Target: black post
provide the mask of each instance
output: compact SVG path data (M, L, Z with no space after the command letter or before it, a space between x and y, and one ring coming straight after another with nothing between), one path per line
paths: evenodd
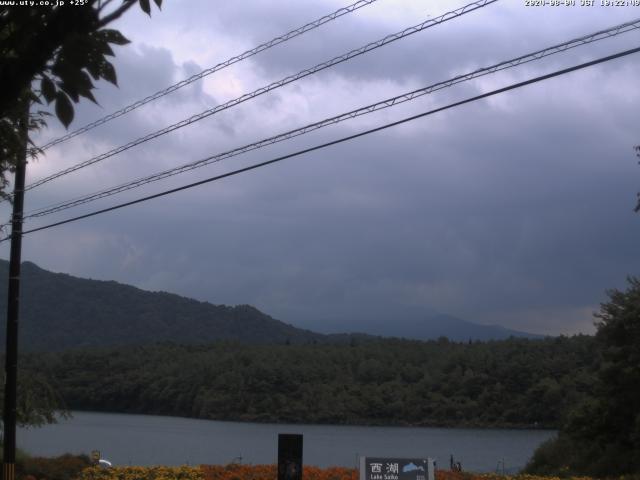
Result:
M278 434L278 480L302 480L302 472L303 466L302 462L303 454L303 435L299 434Z
M3 480L15 480L15 472L16 440L17 380L18 334L20 279L22 232L24 195L28 125L28 105L20 127L23 138L23 149L16 163L14 187L12 225L8 289L5 365L5 380L3 424L4 428L3 463Z

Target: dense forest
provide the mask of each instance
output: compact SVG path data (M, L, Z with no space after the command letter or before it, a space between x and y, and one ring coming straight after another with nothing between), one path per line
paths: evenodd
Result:
M571 410L560 427L558 436L542 444L536 451L527 468L528 473L559 476L586 475L596 478L611 478L615 476L630 478L640 478L640 278L628 277L628 287L626 291L612 290L608 292L609 301L601 305L600 311L595 314L597 331L593 343L593 351L599 360L590 394Z
M445 340L423 342L400 340L354 341L349 345L253 345L226 343L187 346L164 344L27 355L21 363L25 368L38 371L52 379L70 409L169 415L213 419L268 422L295 422L351 424L516 427L557 427L570 407L576 405L592 388L597 360L593 354L593 337L577 336L539 340L513 339L501 341L456 343Z

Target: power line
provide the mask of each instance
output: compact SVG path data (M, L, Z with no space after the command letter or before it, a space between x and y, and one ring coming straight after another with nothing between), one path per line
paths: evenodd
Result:
M43 226L24 231L23 235L51 228L91 217L157 198L236 175L276 163L281 161L345 142L396 126L427 116L492 96L562 75L629 55L640 51L640 46L628 50L553 72L472 97L390 123L348 136L298 151L266 161L255 164L179 187L164 191L110 207ZM5 237L0 242L4 241L11 237Z
M160 130L151 133L119 147L48 176L26 186L24 190L30 190L50 181L101 161L141 144L201 120L221 111L232 107L263 94L358 56L408 36L494 3L499 0L477 0L469 4L435 18L427 20L417 25L410 27L354 50L289 76L210 109L204 111Z
M640 28L640 19L628 22L543 49L486 67L419 89L380 101L376 103L317 122L215 155L144 177L133 180L123 184L49 206L40 208L27 213L24 218L31 218L40 217L51 214L113 195L220 161L302 135L321 128L410 101L427 94L479 77L541 59L579 46L588 44L608 38Z
M378 0L361 0L342 8L336 11L272 39L250 50L244 52L177 83L154 93L121 109L67 134L51 141L39 148L44 151L49 148L95 128L114 119L124 115L150 102L167 95L177 90L209 75L287 41L323 25L340 17L373 3Z

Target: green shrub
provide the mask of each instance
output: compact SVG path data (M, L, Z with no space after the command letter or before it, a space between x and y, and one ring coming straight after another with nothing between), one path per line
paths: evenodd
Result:
M26 457L19 459L16 465L16 475L19 480L40 480L44 479L49 480L74 480L79 478L81 471L91 465L91 461L87 455L79 455L65 454L61 456L52 458L38 457Z

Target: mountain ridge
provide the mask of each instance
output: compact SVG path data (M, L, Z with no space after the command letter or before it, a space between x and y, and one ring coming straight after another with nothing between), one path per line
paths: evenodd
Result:
M114 281L85 279L62 273L52 273L30 262L23 262L22 269L20 343L28 350L60 350L68 348L143 344L167 341L178 341L184 343L207 343L219 340L241 341L251 343L305 343L322 340L324 336L279 321L249 305L228 306L199 301L167 292L151 292ZM6 288L8 265L7 261L0 261L0 289ZM6 309L6 298L0 295L0 308ZM5 332L1 331L0 338L4 341Z
M366 333L371 335L419 340L428 340L446 337L452 341L462 342L472 340L501 340L513 337L535 339L545 338L545 336L511 329L498 325L483 325L461 319L451 315L440 313L431 315L427 314L420 315L408 313L398 313L393 321L380 318L368 318L366 326ZM329 319L315 322L323 325L319 332L328 333L362 331L364 324L346 319ZM312 324L308 323L304 326L310 329Z
M483 326L442 314L437 328L429 328L429 322L424 320L407 320L403 329L391 329L397 322L374 322L365 333L359 333L357 328L350 329L347 321L337 331L321 333L280 321L250 305L217 305L162 291L149 291L111 280L96 280L77 277L64 273L53 273L27 261L22 264L20 339L21 350L48 351L87 347L148 344L168 341L187 344L203 344L222 340L246 343L288 343L297 344L320 343L344 343L369 339L382 335L424 340L444 336L454 341L501 339L516 336L532 338L536 336L499 327ZM7 291L8 262L0 259L0 291ZM456 324L467 331L463 334L447 331L446 327ZM0 295L0 309L6 312L6 295ZM0 340L4 346L5 330L0 327Z

